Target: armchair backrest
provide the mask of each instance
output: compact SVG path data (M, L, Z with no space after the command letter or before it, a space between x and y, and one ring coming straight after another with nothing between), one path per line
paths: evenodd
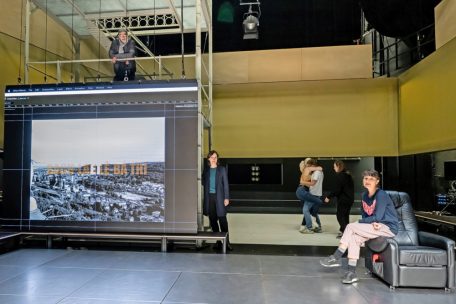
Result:
M392 200L395 206L398 215L399 223L399 229L398 233L394 238L398 243L400 245L419 245L418 236L418 227L413 208L411 204L410 198L408 194L404 192L390 191L386 191Z

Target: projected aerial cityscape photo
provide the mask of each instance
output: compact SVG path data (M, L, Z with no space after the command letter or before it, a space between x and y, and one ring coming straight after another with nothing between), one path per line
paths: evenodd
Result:
M33 120L32 128L30 220L139 222L164 222L165 200L165 119L161 117L141 118L75 119Z

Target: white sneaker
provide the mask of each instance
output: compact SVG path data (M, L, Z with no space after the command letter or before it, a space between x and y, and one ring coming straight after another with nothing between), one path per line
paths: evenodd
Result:
M299 229L299 232L303 231L306 227L307 226L301 225Z
M304 229L299 231L300 233L305 234L312 234L315 232L311 229L306 228L308 227L304 227Z

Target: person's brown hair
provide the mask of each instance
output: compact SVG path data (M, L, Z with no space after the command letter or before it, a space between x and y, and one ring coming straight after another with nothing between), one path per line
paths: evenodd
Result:
M335 160L334 163L339 169L340 167L340 171L344 171L346 169L345 167L345 163L341 160Z
M334 162L334 166L335 164L340 170L340 172L345 172L347 174L351 175L351 172L347 170L347 169L344 162L341 160L335 160Z
M311 158L307 160L306 165L311 166L317 166L318 164L317 160L313 158Z
M208 163L210 163L209 160L210 157L215 154L217 155L217 165L219 165L219 156L218 152L214 150L210 150L207 155L206 159L208 160Z

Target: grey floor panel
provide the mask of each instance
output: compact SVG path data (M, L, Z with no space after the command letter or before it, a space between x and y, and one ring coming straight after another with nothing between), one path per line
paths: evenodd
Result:
M345 285L341 283L339 279L333 278L291 276L276 276L266 275L263 279L263 286L265 294L266 303L284 303L291 304L306 303L313 304L320 303L337 304L341 303L360 304L367 304L372 302L367 302L363 296L358 292L354 285Z
M108 270L101 273L69 296L79 298L99 298L104 299L125 301L129 300L136 301L159 301L163 300L176 281L180 274L179 272L149 271L115 270Z
M215 303L219 304L238 303L260 304L265 302L261 277L260 275L226 274L196 273L183 273L178 280L173 288L165 299L164 303Z
M152 301L130 301L114 300L110 299L90 298L73 298L69 297L57 303L60 304L131 304L152 303L160 303L162 302Z
M1 266L0 264L0 283L3 281L10 279L25 272L27 269L26 267L12 266Z
M132 304L137 303L196 304L263 303L267 304L286 303L320 303L337 304L341 303L358 304L377 303L408 304L456 304L456 294L439 289L399 288L390 290L388 285L376 278L367 275L361 260L357 272L361 280L353 285L345 285L340 282L343 269L327 269L319 265L319 257L228 254L194 253L190 252L182 253L139 252L129 251L24 249L0 255L0 304L7 304L58 304Z
M25 273L0 283L0 294L35 296L66 296L96 276L100 272L99 270L71 268L66 269L47 267L37 267L29 270Z
M46 297L28 296L6 295L0 295L0 303L3 304L58 304L61 298L59 297Z
M199 272L232 273L243 273L250 274L255 273L260 274L260 264L257 256L247 255L198 254L178 253L134 253L126 256L124 260L117 266L126 269L138 269L153 270L176 271Z
M0 255L0 265L12 266L29 267L35 267L43 264L65 255L68 254L68 250L61 250L49 249L51 250L43 249L24 249Z
M105 251L91 250L67 250L67 254L46 263L46 266L55 267L66 267L89 268L93 268L108 269L117 266L123 260L125 256L128 252Z
M337 277L338 269L331 269L327 271L320 265L318 257L296 256L260 256L261 270L262 274L289 275L295 275L310 276L321 275L333 277Z
M388 285L378 279L372 278L373 279L363 281L363 284L358 284L356 287L363 296L367 299L374 299L379 303L406 304L412 303L415 304L456 304L456 294L453 292L447 292L443 289L413 288L395 288L394 290L390 289Z

